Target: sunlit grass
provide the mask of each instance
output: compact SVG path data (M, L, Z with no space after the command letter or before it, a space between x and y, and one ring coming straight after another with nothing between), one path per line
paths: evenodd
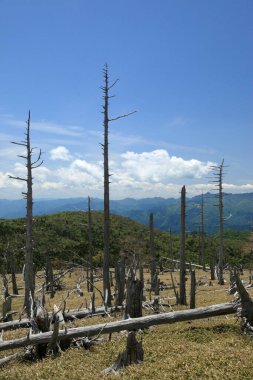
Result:
M240 329L240 324L234 315L230 315L195 321L152 327L138 335L138 339L142 339L144 350L144 360L142 364L128 367L117 376L121 379L232 379L251 379L253 368L252 356L253 342L250 337L243 335ZM35 362L24 362L17 359L4 367L0 373L0 379L15 379L19 380L32 379L51 379L56 378L81 379L90 378L94 380L103 378L114 379L115 375L102 376L101 371L112 364L116 360L118 353L124 350L126 341L126 333L112 334L112 340L108 342L108 335L103 336L104 341L94 346L89 350L73 348L66 351L60 356ZM207 284L197 287L196 301L197 307L226 302L233 299L226 291L227 285L220 287L215 280L213 286L209 286L209 276L207 272L197 271L197 279L202 278ZM65 289L57 293L53 300L47 299L48 310L52 309L54 303L59 304L66 296L67 290L75 287L77 281L80 277L80 271L75 271L69 278L68 274L64 281ZM89 295L83 283L84 297L80 298L74 291L66 300L68 309L78 308L86 299L89 305ZM120 313L115 317L95 317L77 321L68 325L70 327L107 322L122 317ZM12 339L26 334L26 329L5 332L4 339ZM176 301L172 299L174 295L173 290L165 290L159 295L172 304ZM21 311L23 299L17 297L14 301L13 309ZM169 272L161 275L161 280L167 284L171 283ZM97 305L101 305L102 299L97 291L96 297ZM12 351L1 352L2 357L13 352ZM243 277L247 284L248 272ZM178 280L178 273L174 273L176 283ZM183 308L173 306L173 311ZM189 294L189 279L187 285L187 294ZM97 282L96 284L101 290L101 283Z

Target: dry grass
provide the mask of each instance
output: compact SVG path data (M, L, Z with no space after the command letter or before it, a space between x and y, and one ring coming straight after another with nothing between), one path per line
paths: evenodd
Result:
M252 356L253 342L251 338L241 334L239 321L232 315L197 321L180 323L150 328L138 336L143 340L144 354L144 362L139 365L128 367L117 376L121 379L218 379L251 379L253 368ZM48 358L42 361L34 362L25 362L17 360L5 366L0 373L0 379L11 379L22 380L64 378L76 380L88 378L97 379L114 379L115 375L101 376L101 371L112 364L120 351L123 351L126 341L126 333L112 335L112 341L107 341L108 336L104 336L105 341L94 346L90 350L70 349L55 359ZM226 286L220 287L215 282L213 286L198 286L197 291L197 307L230 301L231 297L225 291ZM69 326L93 324L107 321L109 317L95 317L73 323ZM67 300L67 308L76 308L81 305L81 299L74 292ZM72 274L71 278L66 277L66 287L73 287L81 274L77 272ZM25 330L6 332L5 339L12 338L25 335ZM54 300L47 306L52 308L53 303L59 303L66 294L66 290L58 293ZM14 310L22 310L22 299L16 299L14 303ZM161 292L162 297L173 297L173 290ZM201 277L208 280L208 274L200 271L197 275L197 280ZM161 276L165 283L170 283L170 277L168 273ZM97 293L97 304L101 303ZM245 272L245 282L249 276ZM8 353L1 353L1 357Z

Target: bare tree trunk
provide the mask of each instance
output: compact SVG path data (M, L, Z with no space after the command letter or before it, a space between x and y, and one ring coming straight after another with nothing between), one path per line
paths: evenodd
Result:
M89 196L88 198L88 230L89 248L89 281L90 279L89 287L89 291L92 292L93 292L93 258L94 249L93 245L92 226L91 205L91 201Z
M108 112L109 102L109 90L116 84L118 80L117 80L111 85L109 85L109 81L108 68L107 63L104 68L104 86L102 87L104 103L103 108L104 122L103 120L104 132L104 142L102 145L104 161L104 246L103 269L103 283L104 299L107 299L107 305L111 307L111 292L109 271L110 259L110 208L109 185L110 181L109 166L109 157L108 140L108 136L109 122L124 118L136 112L136 111L123 115L118 116L114 118L109 118Z
M25 298L24 305L28 314L30 311L30 293L33 300L34 299L35 279L34 269L33 262L33 249L32 234L33 212L33 205L32 182L32 164L31 157L30 134L30 111L27 123L27 138L26 142L27 146L27 190L26 197L27 201L26 230L26 244L25 267Z
M14 271L13 270L11 274L12 280L13 294L16 295L18 295L19 294L18 289L16 278L16 275Z
M126 350L118 355L118 357L115 363L110 367L106 369L102 372L103 374L116 373L127 366L134 364L137 364L143 361L144 355L144 353L142 345L142 341L138 342L136 339L136 333L135 331L131 331L128 333Z
M111 304L111 292L109 272L109 251L110 229L110 215L109 192L109 168L108 145L108 127L109 123L108 110L109 89L108 78L108 69L106 64L104 71L104 82L105 84L103 88L104 96L104 107L103 105L104 113L104 142L103 146L104 166L104 250L103 273L103 281L104 297L105 299L107 294L107 301L109 307Z
M196 283L195 270L192 270L190 274L191 279L191 283L190 300L190 309L195 309L196 305L195 301L196 289Z
M185 278L186 274L185 253L185 220L186 198L186 193L185 186L183 186L181 192L181 216L180 237L180 288L179 303L182 305L186 305L186 280Z
M137 279L132 268L130 270L130 274L127 280L127 291L126 304L125 315L126 317L130 316L132 318L137 318L142 316L142 303L143 291L142 284L141 280Z
M43 161L41 161L41 149L37 159L32 163L32 158L33 148L31 148L30 139L30 111L29 111L27 123L27 127L25 135L27 139L23 142L11 142L14 144L22 146L26 148L26 156L20 155L18 156L26 160L27 176L26 178L17 177L9 176L11 178L26 182L27 186L27 191L22 193L26 201L26 235L25 268L24 274L25 284L25 291L24 308L29 316L31 312L31 303L34 299L35 279L34 269L33 264L33 239L32 235L33 219L33 203L32 184L33 186L32 170L42 165Z
M52 264L51 260L50 255L51 254L47 253L46 264L46 290L49 291L50 291L50 298L53 298L54 296L54 287L53 289L54 282L53 271Z
M223 188L224 162L224 158L222 162L220 165L214 166L212 168L214 172L214 174L217 179L212 182L216 183L215 187L218 187L218 196L219 218L219 250L218 271L217 275L218 277L218 282L220 285L224 285L224 279L223 275L224 265L224 242L223 211Z
M202 192L201 205L201 230L200 243L201 261L201 265L203 266L203 270L205 270L205 236L204 219L204 196Z
M125 296L125 259L124 255L121 255L120 260L116 263L115 270L116 291L116 306L121 306L123 303Z
M223 202L222 183L223 165L223 161L222 164L220 168L219 183L219 216L220 234L220 238L219 236L220 241L219 252L218 273L218 282L220 285L224 285L223 269L224 267L224 237L223 216Z
M149 225L150 241L150 253L151 261L150 265L151 281L151 291L155 291L156 285L156 260L155 256L154 237L154 222L153 213L150 213Z

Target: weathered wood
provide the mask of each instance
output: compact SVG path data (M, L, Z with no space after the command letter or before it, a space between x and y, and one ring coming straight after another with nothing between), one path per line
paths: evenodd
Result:
M16 359L20 354L19 353L15 353L11 355L3 358L1 359L0 360L0 367L4 366L4 365L12 360Z
M103 124L104 126L104 142L102 146L103 151L104 165L104 244L103 267L103 290L104 300L108 299L107 300L107 306L111 306L111 291L109 271L110 257L110 206L109 185L110 181L109 166L109 145L108 141L109 117L108 113L109 103L109 84L108 67L109 66L105 65L104 70L104 86L102 87L104 102L103 108L104 120Z
M186 203L186 191L185 186L183 186L181 192L181 212L180 233L180 286L179 299L179 303L182 305L186 305L186 280L185 278L186 274L185 253L185 235L186 227L185 223Z
M108 308L106 312L104 307L96 308L94 312L90 309L71 310L67 312L64 312L64 320L67 321L71 321L75 319L80 319L88 317L95 314L96 315L105 315L109 313L112 313L118 310L122 310L124 308L120 306L117 307L114 307ZM6 322L0 323L0 331L2 330L4 331L14 329L31 327L31 324L30 319L23 319L21 320L17 320ZM51 317L52 313L48 313L48 316Z
M7 296L3 301L2 308L3 320L6 321L11 321L12 319L11 307L12 303L12 298L11 296Z
M150 247L150 254L151 260L150 264L151 286L151 291L155 291L156 283L156 261L155 254L154 235L154 222L153 213L150 213L149 223Z
M126 350L118 355L118 357L116 361L112 366L108 368L103 371L103 374L114 373L118 372L119 371L125 367L130 365L133 364L137 364L143 361L144 356L144 352L142 346L142 341L138 342L136 338L136 332L131 330L128 334L127 341Z
M192 267L199 268L201 269L202 267L202 265L200 265L188 262L185 262L185 265L189 266L191 265ZM173 259L165 257L162 257L162 258L175 263L180 263L180 260ZM210 267L205 267L205 270L210 270Z
M142 316L142 307L143 289L141 280L137 279L135 275L132 268L131 267L129 278L128 276L127 283L127 293L126 300L125 317L137 318Z
M121 255L120 260L116 263L115 270L116 291L116 306L122 305L125 297L125 256L123 255Z
M190 297L190 309L194 309L196 305L195 301L196 289L196 282L195 271L191 271L190 278L191 276L191 280Z
M49 291L50 293L50 298L53 298L54 296L54 282L53 269L50 255L51 254L47 253L46 262L46 291Z
M124 330L134 330L143 329L151 326L165 324L169 324L191 320L195 320L217 316L231 314L235 314L235 307L233 303L225 303L199 308L165 313L161 314L151 315L133 319L122 320L108 323L62 330L59 331L58 340L62 340L88 336L89 337L101 334L107 334L117 332ZM0 342L0 351L22 347L31 344L47 343L51 341L53 333L52 331L34 335L29 335L25 337L14 340Z

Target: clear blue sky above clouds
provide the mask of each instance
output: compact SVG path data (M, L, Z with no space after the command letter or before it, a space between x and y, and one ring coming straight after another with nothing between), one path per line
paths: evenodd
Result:
M19 175L24 172L23 162L15 156L21 151L9 142L22 139L28 110L31 109L32 144L41 147L44 152L44 165L34 173L34 188L36 197L102 196L102 156L99 144L102 140L102 95L101 91L103 66L107 61L112 80L119 78L119 82L112 91L117 96L111 100L110 111L111 117L134 110L139 112L127 118L110 124L110 149L112 180L112 198L155 196L177 196L181 185L185 183L189 196L213 188L208 182L210 163L220 163L223 157L228 166L225 178L225 192L242 192L253 191L252 157L253 43L253 0L176 0L130 0L126 1L118 0L0 0L0 45L1 49L0 68L0 198L19 198L22 184L8 180L8 173Z

